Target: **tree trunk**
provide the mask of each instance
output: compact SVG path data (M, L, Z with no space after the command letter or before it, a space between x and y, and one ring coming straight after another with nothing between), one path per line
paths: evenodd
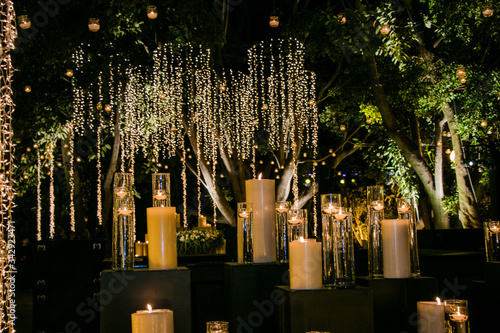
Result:
M444 103L442 110L447 121L455 154L455 158L454 162L455 166L456 183L459 197L459 220L464 228L481 228L481 223L480 218L475 198L471 187L472 185L467 171L463 163L463 158L462 145L456 126L453 108L448 103Z
M445 195L444 185L444 155L443 150L442 139L443 127L446 122L445 118L435 123L435 140L436 144L434 172L435 176L435 197L431 199L436 201L436 205L440 205L442 207L441 203ZM435 225L436 228L446 228L446 229L450 227L450 222L448 214L442 209L434 212L435 218L436 221L440 221L440 225Z

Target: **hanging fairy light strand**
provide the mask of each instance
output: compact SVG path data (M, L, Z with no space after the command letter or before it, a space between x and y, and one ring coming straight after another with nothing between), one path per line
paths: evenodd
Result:
M67 125L68 129L68 152L69 156L68 161L69 179L70 195L70 227L71 231L76 232L75 204L74 199L75 186L74 179L74 129L73 122L69 122Z
M55 206L54 183L54 158L53 149L55 145L54 141L50 141L49 144L48 154L49 164L49 176L50 180L49 187L49 209L50 215L49 234L49 238L52 239L54 238L55 230Z

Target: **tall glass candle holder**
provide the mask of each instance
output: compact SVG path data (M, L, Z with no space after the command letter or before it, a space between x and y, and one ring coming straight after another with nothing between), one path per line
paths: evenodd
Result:
M284 263L288 262L289 258L288 242L287 223L287 214L291 207L291 202L287 201L280 201L275 203L276 215L276 246L277 263Z
M253 263L253 243L252 226L253 204L251 203L241 202L237 204L237 213L238 217L237 226L237 236L238 240L237 244L238 248L238 263Z
M170 199L170 173L152 173L152 187L153 207L170 207L171 204Z
M134 239L134 202L132 190L132 174L128 173L116 173L114 178L113 205L112 245L112 269L117 270L133 270L134 266L134 252L135 248Z
M340 207L338 212L333 215L334 220L333 220L331 233L333 236L333 264L334 286L336 288L346 288L355 287L355 275L354 252L354 234L352 224L352 212L350 208Z
M467 300L452 299L444 301L445 305L445 333L469 333L469 323L468 319L469 317L468 308L468 304Z
M290 208L287 214L288 241L289 243L295 240L302 239L307 239L307 209L302 209Z
M370 278L384 278L383 269L382 240L381 224L384 217L384 191L383 186L376 185L374 186L368 186L367 189L368 222L367 228L368 236L368 272Z
M486 257L486 261L489 262L496 261L500 261L500 221L491 221L487 222L483 222L483 226L485 239Z
M411 273L414 278L420 276L420 269L418 253L418 246L416 224L414 204L413 200L410 198L398 198L397 201L398 219L405 219L409 220L409 231L410 251L410 255Z
M341 203L341 194L323 194L320 198L321 202L322 220L322 234L323 266L323 285L333 287L335 282L334 265L334 240L335 238L333 232L333 214L338 213Z

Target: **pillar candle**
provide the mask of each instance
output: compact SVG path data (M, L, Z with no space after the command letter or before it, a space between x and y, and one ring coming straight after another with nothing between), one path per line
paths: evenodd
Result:
M275 203L275 181L268 179L252 179L246 181L246 202L253 202L253 218L252 222L253 244L253 263L276 262L276 256Z
M174 214L176 215L176 227L179 228L181 227L181 220L180 216L181 218L180 214L176 214L178 213Z
M207 223L207 218L205 216L201 215L198 218L198 227L208 227L209 225Z
M417 303L418 332L419 333L445 333L445 317L444 304L439 304L435 301L421 301Z
M322 249L321 242L318 242L314 239L300 239L290 242L289 247L289 251L290 257L289 261L290 267L290 289L322 289Z
M145 256L144 249L145 243L142 243L139 241L135 243L135 255L136 257Z
M409 220L405 219L397 219L393 220L382 220L381 225L384 278L407 278L411 277L410 247L409 232Z
M173 311L166 309L154 309L150 311L148 310L141 310L136 312L131 315L132 325L132 333L174 333L173 315Z
M153 270L170 269L177 268L176 222L175 211L175 207L149 207L147 210L148 247L148 255L149 269Z

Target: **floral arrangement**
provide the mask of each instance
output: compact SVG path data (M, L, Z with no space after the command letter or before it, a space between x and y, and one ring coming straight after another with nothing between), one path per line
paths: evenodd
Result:
M223 232L216 230L198 230L195 229L191 230L177 231L177 247L179 255L210 254L214 254L223 248L225 242Z

